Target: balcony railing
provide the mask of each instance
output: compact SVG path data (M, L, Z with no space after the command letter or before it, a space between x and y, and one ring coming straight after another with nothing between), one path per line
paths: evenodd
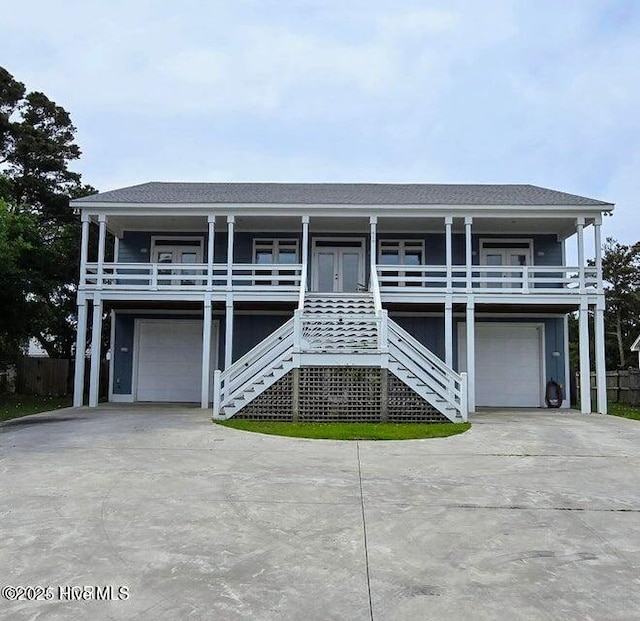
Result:
M87 289L152 291L215 290L225 290L231 287L235 290L264 289L292 292L298 292L301 282L302 264L233 264L229 273L227 264L213 264L210 272L208 264L148 263L87 263L85 274L80 284Z
M441 266L377 265L371 274L377 274L377 281L371 279L379 296L398 294L435 294L471 292L475 294L527 294L598 293L597 270L592 267L579 268L572 266L462 266ZM233 264L229 272L227 264L214 264L211 269L205 264L131 263L88 263L80 284L85 290L128 291L242 291L258 292L262 291L294 293L299 296L306 283L303 264Z
M376 269L381 293L403 292L458 293L469 290L476 294L501 293L515 293L556 294L569 291L575 293L597 290L598 284L596 268L587 267L582 270L578 267L560 266L486 266L474 265L470 267L455 265L449 270L443 266L378 265Z

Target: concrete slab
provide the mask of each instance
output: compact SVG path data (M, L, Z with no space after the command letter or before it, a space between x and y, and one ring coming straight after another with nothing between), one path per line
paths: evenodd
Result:
M96 410L72 409L15 420L0 427L0 537L0 568L4 585L126 585L130 594L127 601L0 601L1 619L220 619L391 620L502 619L637 619L640 595L640 423L617 418L542 411L484 412L475 416L471 431L451 438L400 442L339 442L283 438L246 433L210 424L206 411L182 407L102 406Z

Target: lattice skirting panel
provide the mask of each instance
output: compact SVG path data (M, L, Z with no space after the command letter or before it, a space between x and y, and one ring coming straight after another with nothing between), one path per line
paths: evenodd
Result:
M374 367L304 367L290 372L236 414L235 418L258 420L321 422L378 422L385 420L392 422L448 422L447 418L425 401L415 392L392 374ZM386 403L382 403L386 392ZM386 391L383 384L387 381Z

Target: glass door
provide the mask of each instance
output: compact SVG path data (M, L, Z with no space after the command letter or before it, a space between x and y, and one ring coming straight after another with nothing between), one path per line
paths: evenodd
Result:
M504 266L505 270L497 272L485 273L485 281L482 286L493 288L522 288L523 270L511 270L507 269L511 266L520 268L531 264L531 252L530 247L517 248L511 247L494 247L498 245L492 243L490 248L489 244L483 245L482 259L484 264L488 266ZM511 279L506 282L502 279ZM496 278L501 280L490 280Z
M342 292L346 293L360 291L364 286L364 250L362 244L356 245L351 242L316 241L314 245L313 277L312 282L314 290L320 292Z
M201 248L197 246L188 246L164 245L157 244L154 248L152 258L152 262L165 265L178 264L195 264L200 262L201 258ZM168 278L173 275L192 277L196 276L196 270L186 269L181 269L177 270L163 267L158 269L158 285L195 285L196 281L191 279Z

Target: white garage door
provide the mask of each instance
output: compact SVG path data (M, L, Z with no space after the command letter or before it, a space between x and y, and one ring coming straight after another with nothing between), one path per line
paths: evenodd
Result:
M475 327L476 337L475 353L476 357L476 406L527 407L541 407L542 375L541 354L542 330L541 326L532 324L477 323ZM465 325L459 332L459 350L461 371L466 369L466 360Z
M137 320L137 386L136 401L174 402L200 402L201 393L202 336L203 320L145 320ZM212 345L217 344L215 325L212 331ZM212 346L212 352L216 351L216 346Z

